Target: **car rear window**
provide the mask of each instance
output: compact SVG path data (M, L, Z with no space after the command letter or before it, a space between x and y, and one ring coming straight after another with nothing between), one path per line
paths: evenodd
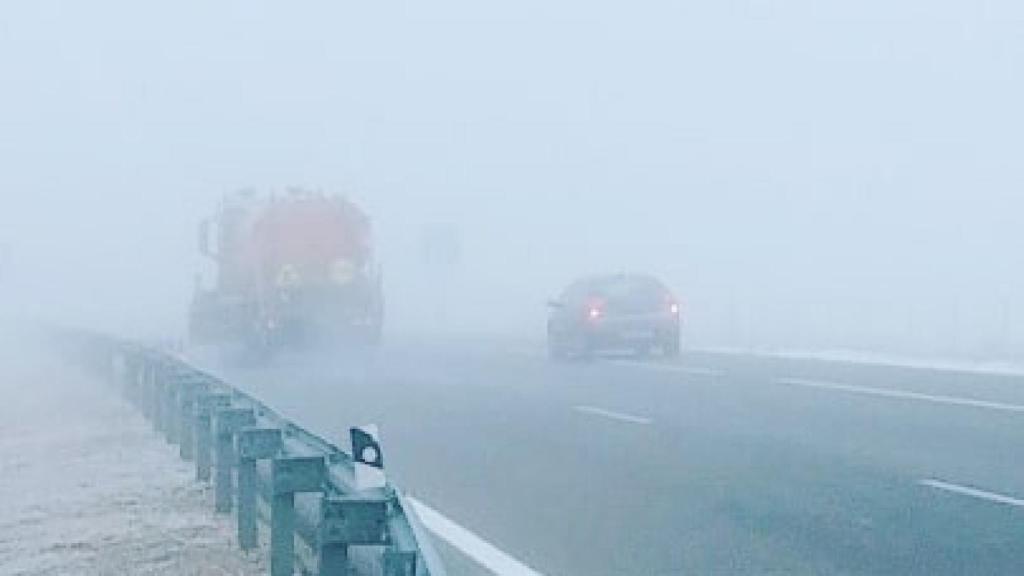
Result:
M659 282L652 278L626 276L603 279L595 283L592 290L592 295L605 301L609 307L625 309L635 311L659 308L664 305L668 293L665 287Z

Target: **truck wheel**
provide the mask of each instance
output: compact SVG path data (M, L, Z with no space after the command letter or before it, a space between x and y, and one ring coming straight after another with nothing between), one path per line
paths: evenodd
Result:
M681 353L681 344L679 334L666 338L663 344L663 352L666 357L675 358L679 357Z

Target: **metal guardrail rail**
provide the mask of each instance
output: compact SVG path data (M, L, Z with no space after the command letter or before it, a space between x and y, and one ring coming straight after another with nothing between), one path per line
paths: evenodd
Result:
M260 524L269 526L270 576L293 576L296 570L311 576L346 576L353 574L351 548L365 546L383 576L446 576L446 572L412 506L398 489L388 483L379 488L361 489L356 485L356 465L353 456L279 415L258 400L168 352L101 335L77 333L60 337L62 346L114 384L171 443L179 446L180 458L195 463L197 481L214 483L215 512L223 514L236 513L238 545L245 551L260 549Z

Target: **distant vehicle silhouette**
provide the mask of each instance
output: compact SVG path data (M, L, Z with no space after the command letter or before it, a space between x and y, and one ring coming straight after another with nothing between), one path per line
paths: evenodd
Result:
M572 283L557 299L550 301L547 334L549 355L557 360L574 355L589 356L597 352L627 349L643 356L657 349L667 356L677 356L680 350L680 308L677 299L661 281L649 275L631 274L619 274L585 278Z

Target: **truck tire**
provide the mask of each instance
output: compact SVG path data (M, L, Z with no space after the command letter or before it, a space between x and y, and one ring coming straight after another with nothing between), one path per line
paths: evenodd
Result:
M678 358L681 354L681 343L679 334L675 333L665 338L662 347L664 355L670 358Z

